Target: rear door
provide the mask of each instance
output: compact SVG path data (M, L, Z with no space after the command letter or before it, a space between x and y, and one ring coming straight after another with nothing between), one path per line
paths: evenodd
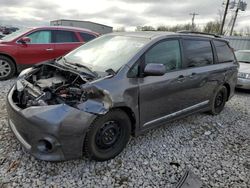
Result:
M76 48L83 44L78 38L75 32L74 31L60 30L54 30L53 33L52 38L52 42L53 42L55 46L55 50L54 52L57 57L62 56L66 54Z
M194 104L198 104L209 100L213 93L214 89L218 84L217 81L218 79L213 76L213 71L217 68L213 65L215 62L215 57L213 51L212 41L210 39L202 38L197 38L191 37L189 38L184 38L182 41L184 57L183 67L190 75L186 78L192 83L193 90L192 97Z
M27 35L31 40L31 42L29 43L24 44L17 41L17 56L15 57L19 63L24 64L33 64L41 62L47 60L52 59L55 57L54 52L54 44L51 43L51 35L52 35L50 30L38 30L40 31L35 31Z

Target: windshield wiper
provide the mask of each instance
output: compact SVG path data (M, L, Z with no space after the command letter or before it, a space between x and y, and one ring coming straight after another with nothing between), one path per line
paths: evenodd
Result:
M81 67L89 71L94 77L98 77L98 74L90 69L90 68L86 66L79 63L72 63L70 64L74 65L78 67Z
M71 63L67 62L66 58L63 57L62 60L63 58L63 62L65 65L74 69L77 69L77 67L81 67L85 69L89 72L92 74L85 73L88 74L90 76L94 77L94 78L98 77L97 73L94 72L89 68L88 67L78 63Z

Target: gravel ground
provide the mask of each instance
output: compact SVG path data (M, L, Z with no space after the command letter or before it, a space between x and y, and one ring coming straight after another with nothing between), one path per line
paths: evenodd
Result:
M100 162L90 161L84 158L72 161L54 163L50 162L39 161L22 151L21 147L10 130L7 124L7 117L5 105L5 98L7 92L14 80L6 81L0 83L1 94L0 95L0 188L3 187L170 187L176 184L187 168L189 169L200 178L205 187L250 187L250 96L250 92L238 92L232 100L228 102L223 112L217 116L212 116L202 113L194 115L172 123L160 128L148 132L141 136L131 139L128 145L122 153L114 159L106 162Z

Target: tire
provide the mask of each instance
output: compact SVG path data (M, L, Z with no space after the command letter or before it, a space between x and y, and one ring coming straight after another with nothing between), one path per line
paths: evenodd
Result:
M1 80L6 80L11 78L15 75L16 71L15 63L9 58L5 56L0 55L0 80L3 81Z
M84 149L86 156L92 159L99 161L105 161L113 158L119 154L124 148L128 142L130 137L131 131L131 123L130 119L126 113L121 110L112 110L103 116L97 117L91 125L87 133L84 144Z
M214 115L218 115L223 110L227 100L228 92L226 87L225 86L221 86L215 93L214 97L213 95L211 110L210 109L210 114Z

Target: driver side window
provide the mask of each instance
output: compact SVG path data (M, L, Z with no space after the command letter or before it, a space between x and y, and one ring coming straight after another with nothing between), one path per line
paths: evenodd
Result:
M180 49L179 40L168 40L159 43L154 46L148 51L145 54L145 64L153 63L165 65L167 73L169 71L170 71L178 69L181 67L181 56Z
M43 30L45 31L37 31L28 35L27 38L28 36L31 40L30 44L47 44L51 43L51 31L47 31Z

